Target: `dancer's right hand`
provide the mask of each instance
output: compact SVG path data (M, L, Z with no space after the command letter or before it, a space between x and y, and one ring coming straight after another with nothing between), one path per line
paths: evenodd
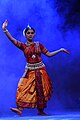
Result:
M6 19L2 26L2 29L5 30L8 24L8 21Z

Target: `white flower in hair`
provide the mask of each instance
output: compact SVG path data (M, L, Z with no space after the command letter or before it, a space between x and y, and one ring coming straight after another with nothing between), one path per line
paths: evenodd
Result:
M23 36L25 36L25 33L26 27L23 31Z
M31 29L30 25L26 26L30 29Z
M25 30L28 28L31 29L30 25L28 25L27 28L24 29L23 32L23 36L25 36Z

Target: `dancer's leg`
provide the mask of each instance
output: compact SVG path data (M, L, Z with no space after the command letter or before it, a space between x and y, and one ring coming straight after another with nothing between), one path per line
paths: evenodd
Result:
M44 108L38 108L38 115L47 116L49 115L44 112Z
M10 110L11 110L19 115L23 114L22 113L23 108L22 107L18 107L16 108L10 108Z

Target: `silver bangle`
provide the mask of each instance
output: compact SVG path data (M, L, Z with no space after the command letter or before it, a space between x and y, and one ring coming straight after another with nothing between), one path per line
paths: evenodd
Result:
M9 31L6 29L2 31L5 32L5 33Z

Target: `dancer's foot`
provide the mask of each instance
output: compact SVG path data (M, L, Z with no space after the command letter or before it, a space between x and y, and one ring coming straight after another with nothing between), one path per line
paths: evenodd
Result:
M10 108L10 110L11 110L19 115L23 114L21 113L23 112L18 109L18 108Z
M49 115L44 112L38 112L38 115L44 116L48 116Z

